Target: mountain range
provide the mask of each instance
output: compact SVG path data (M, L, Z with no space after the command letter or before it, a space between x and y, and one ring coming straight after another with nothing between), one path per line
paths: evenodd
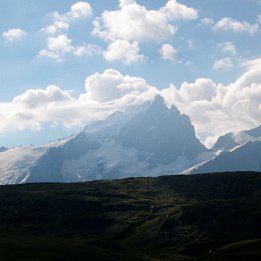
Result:
M254 171L261 172L261 126L250 130L246 130L236 133L229 133L219 138L216 143L211 150L217 154L213 158L202 163L184 172L188 174L195 174L212 172L235 171Z
M116 112L106 119L92 123L79 133L67 138L41 146L34 146L8 149L0 147L0 184L10 184L42 182L78 182L103 179L114 179L137 176L157 176L169 174L193 174L207 172L236 171L244 170L261 171L261 127L254 129L237 133L229 133L219 138L212 149L207 149L196 137L194 128L188 116L181 114L175 106L167 107L162 97L156 96L154 100L137 107L132 107L123 112Z

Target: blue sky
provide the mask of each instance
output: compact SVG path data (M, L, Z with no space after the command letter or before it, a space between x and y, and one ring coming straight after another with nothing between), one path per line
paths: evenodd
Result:
M148 0L138 1L130 0L114 1L90 0L86 2L67 0L1 0L0 19L0 113L3 120L0 126L0 145L9 146L26 145L32 143L41 143L67 135L80 129L90 121L102 118L116 110L124 110L127 105L122 105L127 98L136 95L131 102L137 103L150 98L155 91L164 89L169 102L175 104L182 111L190 116L199 136L203 141L207 136L211 140L228 131L251 127L259 124L258 116L246 114L250 120L240 121L239 116L229 112L232 121L237 121L234 127L225 123L230 120L224 116L224 128L216 131L215 124L208 130L202 122L207 122L207 116L199 119L199 115L194 115L188 106L179 102L176 95L186 96L183 91L173 95L173 87L177 93L185 82L191 83L187 90L195 83L194 92L198 93L204 81L199 81L200 88L196 83L196 79L211 79L216 87L220 84L227 88L249 73L260 69L259 59L261 55L261 0L234 0L156 1ZM132 91L116 93L114 89L121 81L130 86ZM110 68L114 70L113 86L103 87L111 72L103 73ZM137 77L144 79L146 87L136 88ZM208 86L203 95L197 101L206 99L205 95L212 87ZM259 79L255 79L248 85L259 84ZM220 109L211 97L212 106ZM37 106L32 106L32 99L37 100ZM113 101L114 105L108 110L108 104ZM87 77L91 77L86 87L85 81ZM58 87L51 89L46 89L50 85ZM115 71L119 74L115 82ZM221 107L223 112L229 109ZM102 91L96 92L97 87ZM64 114L60 112L64 108Z

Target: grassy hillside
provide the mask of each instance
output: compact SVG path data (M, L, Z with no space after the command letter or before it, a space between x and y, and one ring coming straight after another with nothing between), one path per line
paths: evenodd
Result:
M148 260L182 260L194 257L204 260L218 260L222 255L231 257L246 256L254 258L260 257L261 221L261 174L255 173L225 173L188 176L167 176L156 178L130 178L122 180L106 181L101 181L73 184L30 184L14 186L0 186L0 257L4 260L83 260Z

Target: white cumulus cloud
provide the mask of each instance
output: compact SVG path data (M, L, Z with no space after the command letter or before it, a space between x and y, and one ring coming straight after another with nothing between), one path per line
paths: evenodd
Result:
M39 52L39 56L46 57L53 59L58 62L64 61L63 60L67 54L71 54L76 56L91 55L94 53L99 53L101 49L97 46L84 43L80 46L76 46L72 45L72 39L70 39L67 35L63 34L55 36L52 37L50 35L47 39L47 49L44 49Z
M101 73L96 73L87 77L85 85L86 91L78 97L73 97L70 91L63 90L56 86L49 86L45 89L31 89L20 95L15 97L9 102L0 102L0 115L1 119L0 126L0 133L11 130L40 130L43 124L49 123L52 127L62 124L67 128L82 127L94 120L103 119L116 111L121 111L133 105L140 104L152 99L158 92L156 88L148 84L144 79L127 75L122 75L118 70L109 69Z
M160 52L160 54L163 60L165 60L174 61L176 57L177 51L172 45L168 44L163 44L159 52Z
M67 15L72 19L84 19L91 16L92 14L92 9L89 3L87 2L77 2L71 6L71 11Z
M132 95L136 96L140 94L145 93L152 90L154 92L156 89L148 84L144 79L138 77L134 77L127 75L122 75L119 71L111 69L106 69L102 74L96 73L86 78L85 87L87 92L85 96L88 100L92 100L102 102L106 102L122 98L127 95L133 96Z
M119 10L109 11L104 11L101 16L95 19L93 34L99 36L108 41L114 41L118 39L122 39L130 41L140 41L149 40L157 42L162 42L175 34L177 28L172 22L177 19L189 20L197 18L197 10L193 9L181 4L174 0L168 1L165 6L164 6L158 10L147 10L145 6L139 5L136 1L124 0L125 1L120 1Z
M64 92L59 89L59 87L53 85L49 85L45 90L41 89L31 89L27 91L21 95L15 97L13 100L14 103L18 103L23 104L31 108L40 106L43 103L51 103L53 102L58 103L66 101L70 101L72 99L71 95L67 92Z
M144 56L140 54L139 53L140 49L139 47L139 43L136 41L132 42L132 43L126 40L123 40L119 39L109 44L109 45L107 49L103 54L104 58L108 61L122 61L123 63L130 64L144 60Z
M248 33L252 35L258 31L259 26L257 23L253 24L243 21L243 22L235 20L229 17L224 17L216 23L213 27L213 29L218 30L230 31L237 32L244 32Z
M119 0L119 9L111 11L107 10L102 13L100 17L96 17L93 22L94 28L92 34L101 38L108 43L107 49L104 53L104 58L108 61L120 60L128 64L134 62L143 60L144 56L140 52L140 47L141 43L151 41L160 44L169 39L174 35L177 30L177 26L175 25L175 21L180 20L192 20L198 18L198 11L195 9L182 4L175 0L168 0L165 5L156 10L148 10L145 6L138 4L136 0ZM171 51L167 46L162 50L164 54L163 58L170 60L174 59L174 47ZM123 49L116 49L121 46ZM167 52L169 52L167 57Z
M173 85L163 90L159 90L146 82L143 78L124 75L118 71L113 69L108 69L101 73L96 73L87 77L85 84L86 91L82 93L79 97L74 97L70 91L63 90L56 86L50 86L44 89L29 90L22 94L16 97L10 102L0 102L0 132L8 131L12 129L21 130L29 129L38 130L44 124L50 123L50 126L54 126L53 123L62 124L67 128L71 128L75 126L82 127L86 124L96 120L103 119L116 111L122 111L131 106L144 103L145 101L152 100L155 95L160 94L163 96L169 105L174 104L183 113L187 114L190 118L195 128L198 137L209 145L219 136L232 131L239 131L243 129L248 129L259 126L261 122L261 59L256 59L242 63L245 72L239 78L230 84L226 85L214 82L212 79L198 78L193 82L184 82L179 88Z
M72 41L67 35L63 34L64 35L59 35L56 37L48 37L47 40L47 49L41 50L39 53L40 56L46 56L46 57L54 59L58 61L61 61L65 54L71 52L73 49L73 47L71 43Z
M232 131L239 131L245 129L255 128L261 124L261 105L261 59L251 60L243 64L246 70L245 73L234 82L226 86L220 83L216 83L212 80L199 78L193 83L183 83L180 89L173 85L161 92L170 104L175 104L181 111L189 116L193 124L194 124L197 135L210 144L219 136ZM204 137L208 137L206 141Z
M55 12L51 14L53 20L52 24L41 29L44 32L48 35L46 40L47 42L47 47L39 51L39 57L47 57L58 62L62 62L67 54L71 54L78 57L85 55L91 55L94 53L102 53L98 46L86 43L83 43L79 46L74 46L72 43L72 39L67 35L67 31L69 30L71 22L78 19L85 19L91 17L93 13L90 4L87 2L75 2L71 7L69 12L62 14Z
M67 22L59 20L56 21L55 20L53 24L41 29L44 32L48 34L55 34L62 31L67 31L69 28L69 24Z
M213 67L214 70L227 70L231 69L234 65L230 58L228 56L227 58L219 59L214 62Z
M206 17L208 18L203 18L200 23L202 25L212 25L214 22L213 18L212 18Z
M92 9L89 3L87 2L77 2L71 6L70 11L64 14L59 14L61 13L57 12L52 13L53 22L52 24L41 29L41 31L42 31L48 34L55 34L63 32L68 30L72 21L78 19L85 19L92 16Z
M166 4L165 6L160 9L161 12L166 15L166 17L170 20L190 20L197 19L198 17L198 12L196 9L189 7L186 6L186 5L179 3L175 0L169 0Z
M21 40L27 36L27 32L26 31L19 28L13 28L3 32L3 38L8 42L12 42L16 41Z
M232 42L225 42L217 44L217 47L223 52L231 53L231 54L235 55L237 52L236 48Z

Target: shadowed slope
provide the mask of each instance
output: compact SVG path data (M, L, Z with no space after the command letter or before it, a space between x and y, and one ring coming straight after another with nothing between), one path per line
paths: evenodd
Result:
M225 173L188 176L165 176L157 178L130 178L121 180L101 181L73 184L30 184L15 186L0 186L0 233L2 237L1 246L7 244L19 254L20 249L19 239L30 246L30 242L35 241L32 245L41 251L47 252L37 242L49 251L66 260L68 245L72 242L72 252L79 251L83 256L94 255L100 260L110 260L111 256L115 256L115 260L120 260L124 255L141 260L148 260L145 256L159 260L171 260L182 256L195 257L236 241L249 240L261 238L261 229L260 225L261 215L261 174L255 173ZM29 247L32 256L36 255L33 249ZM100 256L96 253L105 254L105 258ZM17 240L9 239L16 236ZM48 243L53 241L53 247ZM64 246L64 251L59 250Z

